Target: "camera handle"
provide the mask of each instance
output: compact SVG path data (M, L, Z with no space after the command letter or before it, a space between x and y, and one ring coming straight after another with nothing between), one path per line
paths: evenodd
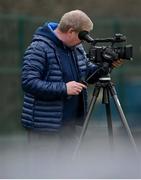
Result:
M100 92L101 88L103 89L103 94L102 103L105 104L107 120L108 130L109 139L111 147L113 144L113 131L111 114L110 101L110 94L113 99L118 112L122 123L124 127L127 132L130 142L137 156L138 152L137 147L135 141L131 132L125 116L123 111L119 100L117 94L116 90L113 83L111 81L110 74L109 76L101 77L95 85L90 103L87 114L86 115L82 129L76 148L73 155L73 158L76 157L76 156L78 152L86 132L90 118L91 115L98 97Z

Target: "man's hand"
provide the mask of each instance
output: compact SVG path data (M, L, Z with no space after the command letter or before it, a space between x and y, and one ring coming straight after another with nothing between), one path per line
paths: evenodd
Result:
M83 89L83 88L87 88L87 86L81 83L75 81L71 81L67 83L66 82L67 90L67 94L70 95L76 95L80 94Z
M113 62L112 65L113 68L117 68L118 67L124 63L124 60L122 59L118 59L118 60Z

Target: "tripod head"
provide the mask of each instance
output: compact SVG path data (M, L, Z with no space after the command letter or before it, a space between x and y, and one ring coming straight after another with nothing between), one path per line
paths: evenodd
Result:
M111 81L111 78L110 73L106 75L99 78L99 81L103 81L101 82L107 81L105 82L110 81Z
M103 66L99 66L98 65L97 70L94 71L91 75L87 77L88 78L84 80L84 78L82 81L83 83L88 85L88 83L95 83L99 81L106 81L106 82L111 80L111 74L112 68L108 66L110 65L107 63L103 63Z

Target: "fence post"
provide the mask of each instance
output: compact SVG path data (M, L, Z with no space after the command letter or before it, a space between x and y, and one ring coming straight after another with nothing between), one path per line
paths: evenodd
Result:
M117 77L117 79L119 83L118 83L120 87L117 89L119 89L118 93L120 97L121 100L122 98L122 106L124 106L125 108L126 104L126 98L125 94L126 96L125 89L125 85L124 74L123 70L124 70L122 66L120 68L119 66ZM119 21L120 20L116 18L114 19L113 20L113 32L114 34L119 33L121 33L121 20Z
M23 43L25 43L24 38L25 40L25 18L26 20L25 16L20 16L18 19L18 40L19 54L19 67L21 72L22 57L23 59L24 48L25 44ZM24 94L22 90L23 89L20 89L20 93L21 103L22 105L23 98L23 94ZM19 80L21 78L19 73Z
M20 16L18 19L18 39L19 51L19 55L21 61L24 51L24 45L25 31L25 16Z

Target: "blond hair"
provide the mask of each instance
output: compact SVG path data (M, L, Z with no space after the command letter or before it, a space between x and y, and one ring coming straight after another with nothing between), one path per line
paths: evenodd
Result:
M71 28L72 28L77 32L81 32L79 31L85 30L89 31L93 29L93 22L91 20L83 11L79 10L74 10L69 12L68 12L64 14L60 20L58 27L62 32L66 32Z

